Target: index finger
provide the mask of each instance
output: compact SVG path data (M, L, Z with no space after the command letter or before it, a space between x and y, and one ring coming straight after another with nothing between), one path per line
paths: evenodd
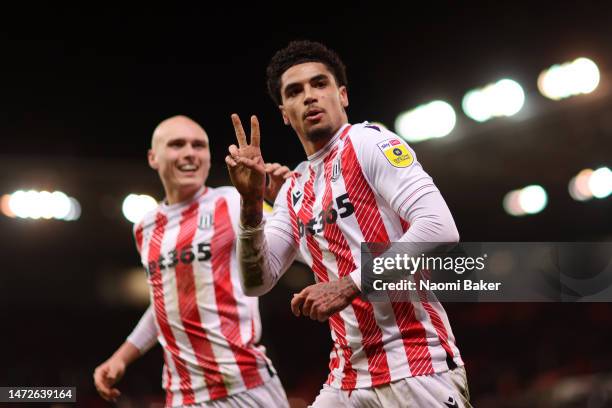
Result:
M232 114L231 117L235 132L239 147L244 147L247 145L246 136L239 117L237 114Z
M254 114L251 117L251 145L255 147L259 147L260 145L260 134L259 123L257 118Z

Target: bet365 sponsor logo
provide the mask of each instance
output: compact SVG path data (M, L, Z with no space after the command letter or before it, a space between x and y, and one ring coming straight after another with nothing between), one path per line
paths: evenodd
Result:
M157 260L150 261L145 269L148 276L157 270L162 270L175 267L180 263L187 265L192 263L195 260L200 261L208 261L211 257L210 243L207 242L203 242L191 247L184 247L180 249L175 249L165 254L160 254Z
M307 233L311 235L314 235L323 231L326 224L331 224L336 223L338 217L343 218L348 217L354 213L354 205L349 201L348 192L339 196L334 200L336 204L336 209L331 202L326 209L321 210L316 217L314 217L304 224L302 220L298 217L297 224L298 222L298 229L300 237L302 237Z

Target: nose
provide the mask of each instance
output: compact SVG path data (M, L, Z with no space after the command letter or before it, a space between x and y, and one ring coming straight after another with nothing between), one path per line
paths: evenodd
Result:
M307 85L304 89L305 96L304 101L304 105L309 105L318 101L317 100L314 90L311 86Z
M191 143L186 143L184 149L183 148L184 157L188 158L192 158L195 157L195 150L192 145Z

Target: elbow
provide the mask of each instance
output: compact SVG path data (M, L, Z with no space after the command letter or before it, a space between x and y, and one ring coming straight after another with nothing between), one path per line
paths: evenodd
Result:
M241 288L244 294L249 297L257 297L262 296L269 292L271 288L271 285L265 285L263 279L258 279L255 282L254 279L249 279L247 276L243 275L241 280Z
M457 244L460 239L459 233L451 213L446 206L445 211L440 211L435 218L435 223L437 227L439 238L439 242L443 242L449 244Z
M443 225L439 232L439 242L450 244L455 244L459 243L460 238L459 233L456 226L454 222L451 217L451 219Z
M458 231L453 221L452 224L448 227L446 232L445 233L445 241L443 242L446 242L450 244L454 244L459 243L460 239L460 236Z
M268 292L270 290L267 290L261 286L251 287L245 286L243 283L242 287L243 293L248 297L257 297L262 296Z
M452 216L450 214L440 214L428 220L429 222L429 226L428 230L435 236L435 241L437 242L449 244L455 244L459 242L460 236Z

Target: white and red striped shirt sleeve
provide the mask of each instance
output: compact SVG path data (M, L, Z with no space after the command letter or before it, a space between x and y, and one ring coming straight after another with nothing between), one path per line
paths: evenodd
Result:
M396 242L408 242L418 244L418 251L427 251L442 243L453 243L459 241L459 235L451 213L445 201L432 179L424 170L411 147L393 133L383 128L356 125L351 133L351 140L355 147L357 158L369 183L373 187L373 191L381 197L403 221L411 226ZM400 148L406 159L397 166L392 164L382 147L387 143ZM359 288L361 288L361 270L356 270L351 273L351 277Z

